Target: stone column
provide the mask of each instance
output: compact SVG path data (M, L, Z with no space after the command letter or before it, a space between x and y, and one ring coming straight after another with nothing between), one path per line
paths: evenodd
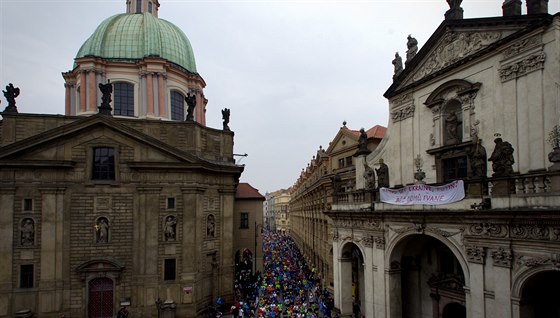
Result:
M466 311L468 317L485 317L484 273L484 269L486 256L486 250L484 247L475 245L465 245L465 251L467 256L469 272L470 272L470 280L465 282L466 286L464 287L465 291Z
M90 112L96 112L97 93L98 87L96 87L95 71L93 69L88 72L88 98L87 111Z
M384 269L385 265L385 239L381 236L379 237L374 237L375 249L372 256L373 260L373 265L372 265L374 289L373 295L374 307L374 315L371 317L386 317L387 313L386 307L389 303L386 303L385 275Z
M164 76L162 73L157 75L158 93L158 107L159 117L166 117L167 114L166 109L165 98L166 92L164 88Z
M154 105L153 84L153 76L151 73L147 73L149 74L146 74L146 89L147 109L147 116L149 117L153 117L154 115Z
M338 307L341 313L341 317L352 317L353 310L352 295L352 259L350 258L341 257L338 261L339 263L339 280L340 302Z
M374 244L373 239L371 236L363 239L362 241L365 248L364 251L364 293L361 300L363 305L361 309L363 314L367 317L375 317L374 304L374 294L375 284L373 268L374 265L373 260L373 246Z
M364 165L365 164L367 155L359 155L355 160L355 188L356 190L365 188L365 181L364 174L365 170Z
M86 71L81 71L80 74L80 97L79 104L80 102L79 108L79 112L82 113L86 111L87 100L87 75Z
M63 237L64 231L64 196L65 188L41 188L42 201L41 212L41 230L40 234L41 238L40 265L41 272L38 280L39 292L39 313L48 313L60 311L63 305L62 301L63 291L62 289L65 270L63 262L63 256L65 241Z
M493 271L495 298L495 311L491 316L498 317L512 317L511 294L511 279L512 275L511 271L512 261L512 251L508 248L499 248L496 250L492 251L493 265L494 263Z
M12 290L15 286L11 285L14 280L12 276L13 272L13 249L14 243L12 239L14 236L13 229L14 231L14 200L15 188L0 188L0 217L0 233L2 233L4 239L0 240L0 316L6 317L13 312L12 308L10 307Z
M401 271L400 263L396 262L391 264L389 269L385 271L388 291L386 294L386 298L385 302L388 313L387 317L394 318L398 318L402 317L402 302L401 281L402 269Z

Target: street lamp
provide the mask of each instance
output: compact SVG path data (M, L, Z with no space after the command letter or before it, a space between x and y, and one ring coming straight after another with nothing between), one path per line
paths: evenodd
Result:
M261 229L261 234L262 232L262 224L257 224L257 221L255 221L255 230L254 228L255 234L254 243L255 247L254 252L254 269L253 274L256 274L257 270L257 248L258 228L260 225Z

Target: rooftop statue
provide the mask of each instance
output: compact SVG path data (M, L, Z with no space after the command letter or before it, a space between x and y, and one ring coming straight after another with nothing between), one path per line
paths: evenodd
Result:
M20 92L20 88L14 87L12 83L8 83L10 84L6 86L6 91L3 91L5 97L9 105L5 108L4 112L13 113L17 113L16 101L15 98L19 96Z
M223 126L223 130L229 131L230 129L228 125L229 124L230 116L230 109L226 108L225 108L220 112L222 112Z
M109 79L106 84L98 83L99 88L102 93L102 102L100 106L98 107L99 111L99 113L107 115L111 115L112 108L111 108L110 104L112 100L111 97L112 91L113 93L113 89L112 82L111 84Z
M407 45L407 49L408 47L406 54L406 63L410 62L414 57L416 54L418 50L418 42L415 38L410 35L408 35L407 40L408 38Z
M196 106L196 95L194 94L191 95L190 92L185 99L185 100L187 104L187 112L186 121L194 121L194 109Z
M392 62L392 63L394 66L394 72L393 79L395 79L403 70L403 64L402 59L399 54L398 52L395 53L395 57Z

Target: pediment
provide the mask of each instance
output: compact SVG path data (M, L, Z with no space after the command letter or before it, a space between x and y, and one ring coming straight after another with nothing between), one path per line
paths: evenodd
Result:
M544 18L539 19L531 16L521 16L513 18L506 18L502 17L492 18L444 21L432 35L411 61L407 62L403 71L394 78L394 82L384 95L389 98L421 83L460 67L487 54L503 53L507 46L536 29L543 26L548 19Z
M350 145L356 145L358 140L358 136L353 133L352 131L345 127L342 127L339 131L330 144L327 150L327 153L330 154L336 153L340 151L343 151L348 149ZM351 148L355 148L354 146Z
M510 34L514 32L511 30L505 31L482 31L484 30L468 31L456 30L448 29L439 40L437 44L430 50L425 59L418 64L415 69L402 84L406 85L412 82L418 81L434 73L471 56Z
M195 163L201 160L175 147L166 144L133 128L121 124L106 116L94 116L52 129L6 146L0 149L0 160L7 162L72 162L78 156L82 155L87 147L104 146L117 147L121 153L126 153L130 161L172 163Z

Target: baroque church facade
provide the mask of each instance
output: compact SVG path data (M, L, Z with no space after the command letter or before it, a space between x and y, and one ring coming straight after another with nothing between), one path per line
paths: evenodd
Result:
M136 0L127 2L127 11L104 20L77 53L73 70L63 73L66 90L65 115L27 114L18 109L14 102L20 90L10 85L4 93L8 100L0 126L0 228L4 238L0 243L0 317L113 317L125 306L133 317L174 316L201 317L219 295L227 302L233 300L234 258L234 206L236 189L243 167L235 164L233 157L233 134L227 125L230 116L224 116L224 128L214 129L205 126L206 99L203 93L205 82L197 72L190 43L182 31L172 24L158 17L159 0Z
M410 36L405 63L396 54L394 81L384 95L389 101L390 120L385 137L376 149L357 158L356 166L368 165L375 168L378 185L371 200L356 201L352 204L334 203L326 214L332 219L333 265L335 305L343 317L360 314L366 317L410 318L415 317L513 317L517 318L558 317L560 311L558 285L560 281L560 175L558 171L560 94L560 14L548 14L547 0L526 0L527 14L521 14L523 4L518 0L506 0L503 4L503 16L464 19L460 1L451 1L444 20L419 51L414 38ZM369 193L364 175L356 172L356 188Z

